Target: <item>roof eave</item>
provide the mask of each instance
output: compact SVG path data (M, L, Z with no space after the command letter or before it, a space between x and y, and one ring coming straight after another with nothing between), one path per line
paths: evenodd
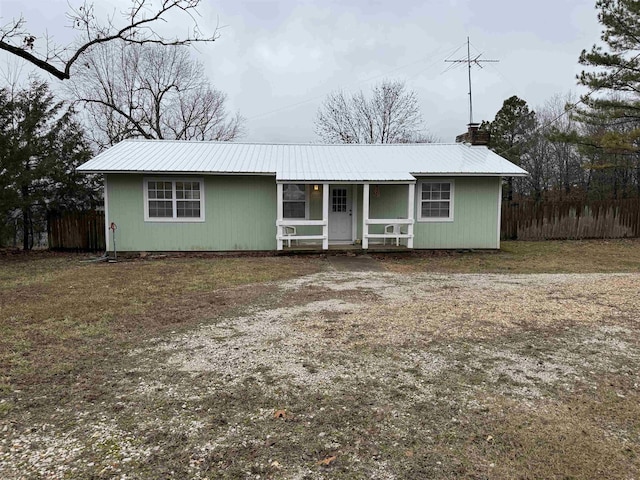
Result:
M215 175L234 176L277 176L276 172L233 172L189 171L162 171L140 170L109 170L77 169L78 172L85 174L132 174L155 175L205 175L210 176ZM345 179L294 178L277 178L277 182L342 183L410 183L415 182L415 179L385 179L375 178L365 179L361 178ZM463 177L524 177L530 174L527 172L410 172L415 177L443 177L448 176Z
M276 176L276 172L222 172L200 171L162 171L140 170L106 170L80 169L75 170L80 173L89 174L132 174L155 175L204 175L209 176L213 175L238 176Z
M417 177L426 177L424 176L434 177L438 176L441 177L445 176L449 177L453 176L460 177L524 177L529 175L529 173L525 171L526 172L412 172L411 174Z

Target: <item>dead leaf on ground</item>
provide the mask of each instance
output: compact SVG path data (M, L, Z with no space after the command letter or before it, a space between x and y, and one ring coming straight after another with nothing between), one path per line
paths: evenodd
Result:
M328 466L332 463L337 459L337 456L331 456L317 462L317 465L324 466Z

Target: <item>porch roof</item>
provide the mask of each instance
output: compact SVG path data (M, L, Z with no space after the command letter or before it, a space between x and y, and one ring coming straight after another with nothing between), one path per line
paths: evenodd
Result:
M381 182L388 181L413 182L417 176L439 175L460 176L476 175L490 176L524 176L527 172L483 146L470 146L466 144L401 144L367 145L355 144L339 145L317 144L267 144L164 140L125 140L98 155L78 168L81 172L92 173L216 174L245 175L274 175L277 181L338 182Z

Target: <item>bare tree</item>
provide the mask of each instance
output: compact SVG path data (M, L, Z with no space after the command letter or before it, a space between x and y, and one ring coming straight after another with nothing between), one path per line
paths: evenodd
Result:
M574 141L568 141L568 137L584 129L566 110L568 105L573 105L577 102L575 97L571 92L564 94L557 94L550 98L543 106L538 109L538 117L542 125L550 125L550 127L542 130L546 140L550 143L550 151L553 161L551 167L551 181L559 195L569 195L572 189L576 187L584 191L586 188L585 161Z
M67 15L73 29L79 31L79 37L72 45L62 46L53 42L45 35L38 37L28 29L26 20L23 15L0 26L0 48L29 62L61 80L70 79L72 66L88 51L94 46L108 43L117 40L133 44L188 45L197 42L214 42L218 37L218 27L210 36L203 36L195 19L201 0L161 0L158 5L152 0L131 0L131 7L118 15L112 15L104 19L96 18L93 4L85 1L82 5L76 8L71 8ZM174 12L187 16L194 24L184 37L168 38L159 33L157 29Z
M397 81L385 81L373 87L370 99L361 92L349 96L342 92L334 92L329 94L318 111L315 123L317 135L324 141L332 143L403 143L429 140L429 135L422 131L422 120L415 91L406 91L404 83Z
M67 88L74 101L85 106L86 121L91 125L95 141L100 148L112 145L126 138L141 137L150 139L209 140L231 141L242 134L244 119L238 114L230 116L226 109L226 95L209 84L202 65L191 58L187 49L181 46L143 45L132 45L121 42L113 42L95 47L75 70Z

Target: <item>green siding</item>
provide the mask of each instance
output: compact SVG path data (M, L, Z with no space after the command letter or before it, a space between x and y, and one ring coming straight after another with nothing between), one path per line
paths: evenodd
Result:
M205 222L144 222L143 175L123 174L111 174L107 176L108 221L117 223L117 246L119 251L203 251L276 250L276 185L274 176L204 176L205 202ZM498 194L500 190L500 179L496 177L455 177L454 208L454 222L416 222L414 229L414 249L462 248L498 248ZM370 218L407 218L407 185L379 185L380 196L375 196L372 185L370 203ZM309 219L322 219L322 185L316 193L310 185L309 198ZM357 206L357 238L362 239L362 184L354 188ZM298 234L321 234L321 227L298 227ZM371 233L382 232L382 226L370 226ZM114 249L111 238L108 250ZM420 207L416 203L416 214Z
M404 184L383 184L381 185L371 185L370 190L370 213L369 215L371 219L388 219L407 218L408 208L408 185ZM369 225L369 232L373 234L383 233L384 229L384 225ZM375 195L376 187L380 195Z
M314 192L313 188L313 184L308 186L309 190L309 220L322 220L323 216L323 208L322 204L323 196L323 185L319 183L319 190Z
M276 250L276 186L274 177L254 176L204 176L205 206L205 222L144 222L143 175L107 175L109 222L115 222L118 227L116 234L117 248L121 251L224 251L247 250ZM110 241L109 251L114 247Z
M498 195L500 191L501 181L499 177L461 177L454 179L454 217L453 222L422 222L416 221L414 229L414 248L432 249L465 248L479 248L490 249L499 248L498 239ZM419 204L416 204L416 219L419 212ZM416 198L420 195L416 187Z

